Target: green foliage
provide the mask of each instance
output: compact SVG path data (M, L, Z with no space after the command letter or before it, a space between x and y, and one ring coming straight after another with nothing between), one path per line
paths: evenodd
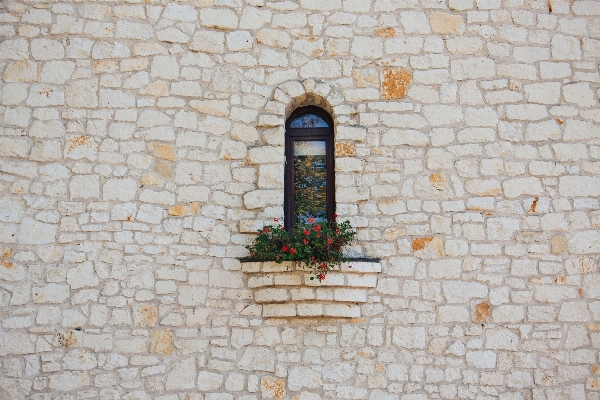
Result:
M310 278L324 280L328 272L343 262L348 261L342 252L342 247L351 243L356 234L348 220L341 223L334 222L315 222L314 218L309 218L307 224L297 223L294 229L287 232L281 224L269 225L258 231L258 234L251 245L245 246L250 251L250 256L259 260L282 262L287 261L296 261L313 270L315 276Z

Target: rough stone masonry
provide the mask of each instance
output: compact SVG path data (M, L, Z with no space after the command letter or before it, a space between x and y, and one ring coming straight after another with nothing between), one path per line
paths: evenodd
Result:
M0 399L46 400L170 400L345 399L400 400L455 399L494 400L600 400L600 116L600 0L2 0L0 8ZM381 260L351 274L340 271L333 285L309 285L291 265L240 263L254 232L283 214L284 120L296 107L318 104L335 118L337 213L358 229L358 240L347 253Z

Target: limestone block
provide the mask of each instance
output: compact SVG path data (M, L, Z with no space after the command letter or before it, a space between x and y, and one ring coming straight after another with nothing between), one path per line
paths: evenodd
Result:
M64 84L70 79L75 68L75 63L68 61L50 61L45 63L41 73L40 80L45 83Z
M72 200L77 198L90 199L98 199L100 195L99 182L99 175L76 175L71 178L69 185L70 193L70 197Z
M60 304L64 302L69 296L69 286L64 284L50 283L43 286L38 287L34 286L32 292L32 298L34 303L53 303Z
M116 24L116 38L134 39L141 40L146 40L150 39L154 37L154 30L152 25L146 23L124 20L118 20Z
M398 346L405 348L412 349L424 349L426 344L426 333L425 328L421 327L396 327L393 331L392 341Z
M304 78L318 78L322 79L329 78L336 78L341 77L342 72L341 67L338 61L334 60L312 60L307 63L300 68L300 76Z
M210 391L219 389L223 384L224 379L223 375L216 373L205 371L201 371L198 376L197 384L200 391Z
M94 59L101 60L115 58L127 58L131 56L131 50L124 44L120 42L109 43L107 42L95 42L92 48L92 58Z
M289 390L294 391L298 391L304 387L313 389L321 387L322 383L321 372L310 367L302 366L293 366L289 372L287 381Z
M177 60L174 56L160 55L156 55L151 64L150 76L152 78L177 79L179 76L179 66Z
M540 76L544 79L554 79L567 77L571 76L572 73L570 64L565 62L540 62Z
M137 184L133 179L129 178L123 178L121 179L111 179L105 182L103 186L103 200L106 201L116 200L117 201L126 202L130 201L134 199L137 191Z
M539 61L550 60L550 49L542 47L526 46L528 47L515 47L513 51L513 55L516 61L521 63L532 64Z
M526 104L522 105L506 105L506 114L509 119L518 120L540 120L546 118L548 114L545 106L533 104Z
M9 108L5 109L4 120L5 125L11 125L24 128L28 126L30 121L31 113L31 109L24 107L18 107L14 108Z
M49 85L38 84L34 84L31 88L27 100L27 105L37 107L43 107L57 105L63 105L65 101L65 92L58 87Z
M390 39L385 41L385 54L418 54L422 52L424 40L420 37L409 37L405 38L398 38Z
M88 372L84 372L76 371L72 372L68 371L67 372L59 373L52 374L49 378L48 385L50 389L61 391L69 391L90 385L90 377Z
M272 12L269 10L256 7L246 6L243 10L240 20L239 28L244 29L256 30L261 28L270 22L272 18Z
M575 37L571 36L566 36L559 33L554 35L551 42L552 55L552 59L557 60L580 60L582 55L581 50L581 45L579 39Z
M190 38L188 35L184 33L180 30L172 27L167 28L156 32L157 38L161 41L173 43L188 43Z
M267 46L280 48L284 49L288 48L291 42L290 36L284 31L272 29L263 28L256 33L256 40L258 44L262 44Z
M600 178L587 176L564 176L559 178L559 191L561 196L570 197L575 197L600 196Z
M97 361L96 356L92 353L88 351L81 349L75 349L66 353L62 360L65 369L70 370L89 370L95 368L97 365Z
M26 39L21 38L19 39L3 40L0 44L0 58L7 60L25 60L29 59L28 43Z
M450 281L448 282L443 282L442 287L445 298L450 303L457 303L464 304L469 302L473 298L486 298L488 294L488 289L486 285L474 282L470 282Z
M17 61L8 63L4 71L3 78L5 82L33 82L37 81L39 74L39 64L32 61L26 60Z
M62 157L62 153L61 149L62 143L58 141L44 141L42 142L37 142L31 150L31 153L29 157L30 160L43 162L60 160ZM18 147L14 149L18 151Z
M56 234L58 230L58 226L44 223L26 217L22 219L22 224L19 234L19 243L24 244L42 244L51 243L55 241Z
M31 42L31 51L32 57L36 60L43 60L41 61L60 59L64 58L65 54L65 50L63 45L59 42L60 41L42 38L40 39L33 39Z
M456 322L470 322L470 314L469 310L465 307L461 306L440 306L438 309L438 317L439 321L443 323Z
M223 30L236 29L238 26L238 18L232 10L223 8L202 8L200 12L200 21L201 25L210 28L222 29Z
M423 112L426 118L430 125L435 126L450 125L454 125L460 123L463 119L463 115L461 107L456 106L442 105L428 105L423 107Z
M130 108L135 106L135 97L131 94L127 92L119 90L103 89L99 89L99 99L100 107L109 108ZM89 96L92 97L91 93Z
M165 386L166 390L191 390L196 389L196 365L195 358L192 357L175 363L173 367L168 373Z
M168 329L163 329L159 330L152 330L150 333L150 337L151 341L150 346L150 352L153 354L161 354L168 355L172 353L173 340L171 331Z
M91 79L80 81L75 81L67 85L66 94L66 101L68 105L72 107L93 108L98 106L98 82L97 78L91 78Z
M600 128L598 125L588 121L584 121L572 119L568 119L566 122L565 133L563 139L566 140L577 140L594 139L600 137Z
M467 352L466 355L467 364L471 367L480 368L496 368L497 357L496 353L489 350L483 351L475 351Z
M570 253L575 254L591 254L600 252L600 233L594 230L587 230L589 231L576 232L568 241L568 248Z
M433 12L430 16L430 23L431 29L433 33L444 34L449 34L456 33L460 34L464 33L465 29L465 24L462 16L445 13L437 12Z
M435 260L430 262L429 267L429 276L434 279L456 279L460 278L462 271L462 264L460 259L445 259L443 260Z
M240 369L248 371L261 371L274 372L274 361L275 359L273 350L267 347L248 346L245 350L240 360L237 365Z
M511 198L515 198L525 194L532 195L539 195L543 193L543 188L538 178L530 177L528 178L519 178L509 179L503 182L503 187L504 193L507 197Z
M491 78L495 77L495 64L493 60L483 57L474 57L463 60L451 60L451 75L453 79L460 81L468 79Z
M570 301L568 302L563 302L560 307L558 321L573 322L590 322L590 314L588 309L588 305L586 301Z
M537 141L556 140L560 139L561 133L561 128L558 123L554 120L543 121L545 122L535 123L528 123L525 134L525 139L528 141Z
M301 0L300 3L301 7L311 10L320 11L328 11L340 9L342 8L341 4L341 0Z
M598 104L594 97L594 91L590 88L588 83L573 83L563 86L563 97L566 102L575 104L581 107L594 107Z
M12 105L16 105L20 103L26 99L28 94L28 85L23 83L8 83L3 85L1 99L2 104L6 106Z
M369 59L377 59L383 57L383 45L382 41L378 38L367 37L363 36L357 36L353 39L350 51L352 54L360 58Z
M173 3L169 3L165 8L161 17L175 21L190 22L196 22L198 14L196 10L192 7L188 5L184 4Z
M426 35L431 33L429 22L426 17L425 13L416 11L402 11L400 14L400 21L404 29L404 34L424 34Z
M583 277L583 287L586 298L595 299L600 299L600 274L588 274Z

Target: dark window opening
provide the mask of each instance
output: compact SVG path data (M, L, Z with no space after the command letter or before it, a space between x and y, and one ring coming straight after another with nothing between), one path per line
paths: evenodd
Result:
M286 157L284 203L285 225L287 229L292 229L297 222L306 223L310 217L318 222L332 221L335 210L334 187L334 148L333 121L329 114L319 107L313 106L297 108L290 116L286 123L285 152Z

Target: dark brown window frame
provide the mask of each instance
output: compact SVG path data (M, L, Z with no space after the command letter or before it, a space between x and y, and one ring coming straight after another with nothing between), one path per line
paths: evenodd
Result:
M285 126L285 162L284 185L284 225L288 231L294 228L294 181L293 140L318 141L325 141L326 145L326 194L327 198L326 207L327 220L332 222L335 211L335 177L334 173L335 169L334 144L334 123L330 114L321 108L316 106L306 106L297 108L287 119ZM308 113L315 114L322 118L330 126L326 128L290 128L289 126L294 119L299 116Z

